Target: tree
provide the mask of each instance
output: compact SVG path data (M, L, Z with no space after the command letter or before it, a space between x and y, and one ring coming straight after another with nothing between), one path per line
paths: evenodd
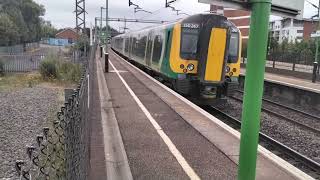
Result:
M5 14L2 18L2 23L0 29L9 29L4 25L9 23L10 27L14 27L14 30L0 31L0 37L7 37L8 32L11 36L14 32L15 34L13 40L10 41L11 44L20 43L26 43L30 42L39 41L43 35L43 21L41 17L45 14L45 7L36 3L32 0L0 0L0 6L1 14ZM15 40L18 39L18 41Z
M18 29L7 14L1 13L0 16L0 37L1 41L0 42L0 46L6 46L15 44L19 41L19 37L17 36L18 32Z
M41 37L46 38L55 37L55 36L58 31L58 30L54 28L50 22L46 21L42 21L41 24Z

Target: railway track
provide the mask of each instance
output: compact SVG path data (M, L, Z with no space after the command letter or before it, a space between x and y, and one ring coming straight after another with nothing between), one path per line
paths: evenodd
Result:
M320 117L304 111L291 107L275 102L265 98L262 98L262 100L271 104L276 105L283 108L293 111L294 111L303 115L311 117L320 121ZM236 91L242 94L244 93L243 91L239 90Z
M313 124L311 123L303 123L296 120L283 115L279 114L279 112L275 112L265 107L262 107L262 110L267 113L277 117L279 118L295 124L305 129L315 133L320 134L320 130L308 124ZM263 98L263 101L273 105L273 106L277 106L291 111L295 113L298 113L306 117L315 119L320 122L320 117L318 117L314 115L297 109L290 107L284 105L267 99ZM230 98L240 102L243 102L242 98L231 96L228 97ZM238 91L238 92L243 94L243 92L242 91Z
M294 166L300 169L309 175L316 179L320 179L320 164L307 157L292 149L279 142L268 136L260 132L259 135L259 144L266 148L275 154L287 161ZM229 115L214 107L210 106L207 106L203 108L208 112L219 118L232 127L238 130L240 130L241 126L241 121Z

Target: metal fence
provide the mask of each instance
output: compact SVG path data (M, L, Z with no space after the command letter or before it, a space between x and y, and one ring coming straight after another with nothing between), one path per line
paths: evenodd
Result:
M267 59L270 61L283 62L294 64L309 65L313 65L314 59L315 59L315 55L309 50L304 50L300 52L285 52L287 51L279 52L269 52L271 53L267 55Z
M313 65L303 64L299 64L287 62L285 62L274 60L267 60L266 63L266 67L270 67L270 68L286 70L297 72L310 73L310 75L313 71ZM242 64L246 64L247 63L247 59L246 58L242 58Z
M287 70L298 72L308 73L312 73L313 71L313 65L315 57L312 51L310 50L304 50L301 52L285 52L287 51L279 52L271 52L267 55L266 60L267 58L266 67L271 67L271 68ZM242 64L246 64L246 58L242 58Z
M34 71L39 69L40 63L45 58L46 54L32 54L34 55L28 54L17 54L15 55L0 55L0 60L3 64L3 71L6 72L27 72Z
M34 42L36 43L29 43L25 44L25 46L21 44L12 46L8 46L0 47L0 54L10 54L21 53L29 51L32 51L40 47L40 46L39 42Z
M51 55L47 52L39 51L41 52L29 53L8 54L7 55L3 54L0 54L0 60L3 64L3 71L6 72L29 72L39 70L41 62L41 61L45 60L45 56ZM83 52L79 51L71 51L73 52L67 54L59 53L55 54L58 58L66 61L70 61L74 63L84 63L84 56Z
M90 127L88 116L88 83L89 79L87 78L88 68L86 68L81 79L81 82L73 94L57 114L56 118L53 122L52 126L43 128L43 134L37 136L35 144L27 147L25 159L16 161L16 169L20 179L30 180L33 179L55 179L59 180L63 179L74 180L84 180L88 178L89 169ZM95 52L91 52L90 60L93 60Z

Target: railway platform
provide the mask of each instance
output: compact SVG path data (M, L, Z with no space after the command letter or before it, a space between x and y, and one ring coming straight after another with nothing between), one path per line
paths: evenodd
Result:
M98 56L93 64L94 73L93 78L91 102L95 108L90 114L93 119L92 123L91 150L90 179L99 179L108 177L104 179L236 179L237 175L240 139L240 133L183 97L173 91L123 59L111 50L109 50L109 73L104 72L104 60ZM260 146L256 174L257 179L271 179L275 180L298 179L312 179L312 178L264 148Z
M294 77L287 76L278 74L268 73L270 72L265 72L265 81L271 82L272 83L276 83L292 87L299 89L305 90L307 91L311 91L316 93L320 93L320 83L318 80L316 83L312 83L311 80L302 79ZM246 70L245 68L241 68L241 75L245 75Z

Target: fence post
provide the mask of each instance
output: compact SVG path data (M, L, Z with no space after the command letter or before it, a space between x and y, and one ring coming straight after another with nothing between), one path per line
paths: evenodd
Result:
M296 59L294 59L292 69L292 71L295 71Z
M314 62L313 65L313 69L312 82L315 83L317 78L317 74L318 62Z
M105 53L105 72L108 73L109 71L109 54L107 53Z
M273 63L272 67L275 68L275 59L273 57Z
M100 46L100 58L102 58L103 54L103 48L104 47Z

